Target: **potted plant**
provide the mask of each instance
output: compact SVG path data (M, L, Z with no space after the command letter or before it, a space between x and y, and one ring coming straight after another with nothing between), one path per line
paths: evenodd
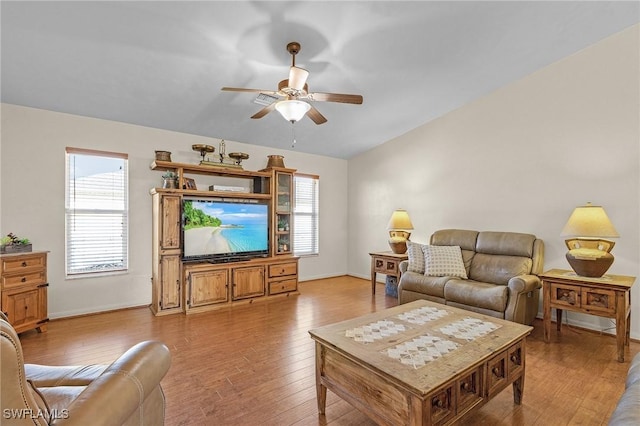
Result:
M28 252L32 252L32 245L28 238L20 238L13 234L14 233L10 233L0 239L0 253L9 253Z
M170 171L166 171L162 176L163 180L163 184L162 188L171 189L177 189L178 187L178 174L175 174L177 173Z
M287 230L288 226L288 225L287 221L283 218L279 218L278 221L277 225L278 231L283 231Z

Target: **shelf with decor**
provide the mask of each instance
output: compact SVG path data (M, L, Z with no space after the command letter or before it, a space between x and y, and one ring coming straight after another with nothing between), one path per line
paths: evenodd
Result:
M152 162L150 166L151 170L170 172L174 173L177 177L176 188L156 188L155 191L175 191L183 195L202 196L232 197L241 198L271 199L269 180L272 175L270 172L260 171L248 171L238 167L230 167L201 165L163 161L156 160ZM191 189L186 185L189 180L186 175L201 175L243 179L247 179L252 181L251 192L214 191L210 190L195 189Z

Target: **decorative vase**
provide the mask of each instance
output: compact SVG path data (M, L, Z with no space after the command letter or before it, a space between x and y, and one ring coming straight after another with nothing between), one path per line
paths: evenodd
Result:
M284 161L283 162L284 156L280 155L269 155L268 158L267 168L271 168L276 167L285 168Z
M155 153L155 157L157 161L164 161L171 162L171 152L167 151L156 150Z
M167 189L178 189L178 178L163 178L163 184L162 188Z

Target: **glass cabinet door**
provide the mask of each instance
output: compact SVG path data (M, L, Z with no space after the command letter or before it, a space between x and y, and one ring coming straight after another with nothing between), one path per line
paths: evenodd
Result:
M276 239L275 254L288 254L292 253L292 229L293 225L292 220L293 188L293 174L289 172L276 171L275 175L276 187L276 210L275 219Z

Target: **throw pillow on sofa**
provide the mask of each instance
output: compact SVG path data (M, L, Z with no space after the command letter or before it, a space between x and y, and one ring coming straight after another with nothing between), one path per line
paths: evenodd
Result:
M425 256L423 250L424 245L408 241L406 242L407 248L408 262L407 271L423 274L425 273Z
M425 269L424 275L440 277L444 276L468 279L465 269L460 246L442 246L426 245L422 247L424 253Z

